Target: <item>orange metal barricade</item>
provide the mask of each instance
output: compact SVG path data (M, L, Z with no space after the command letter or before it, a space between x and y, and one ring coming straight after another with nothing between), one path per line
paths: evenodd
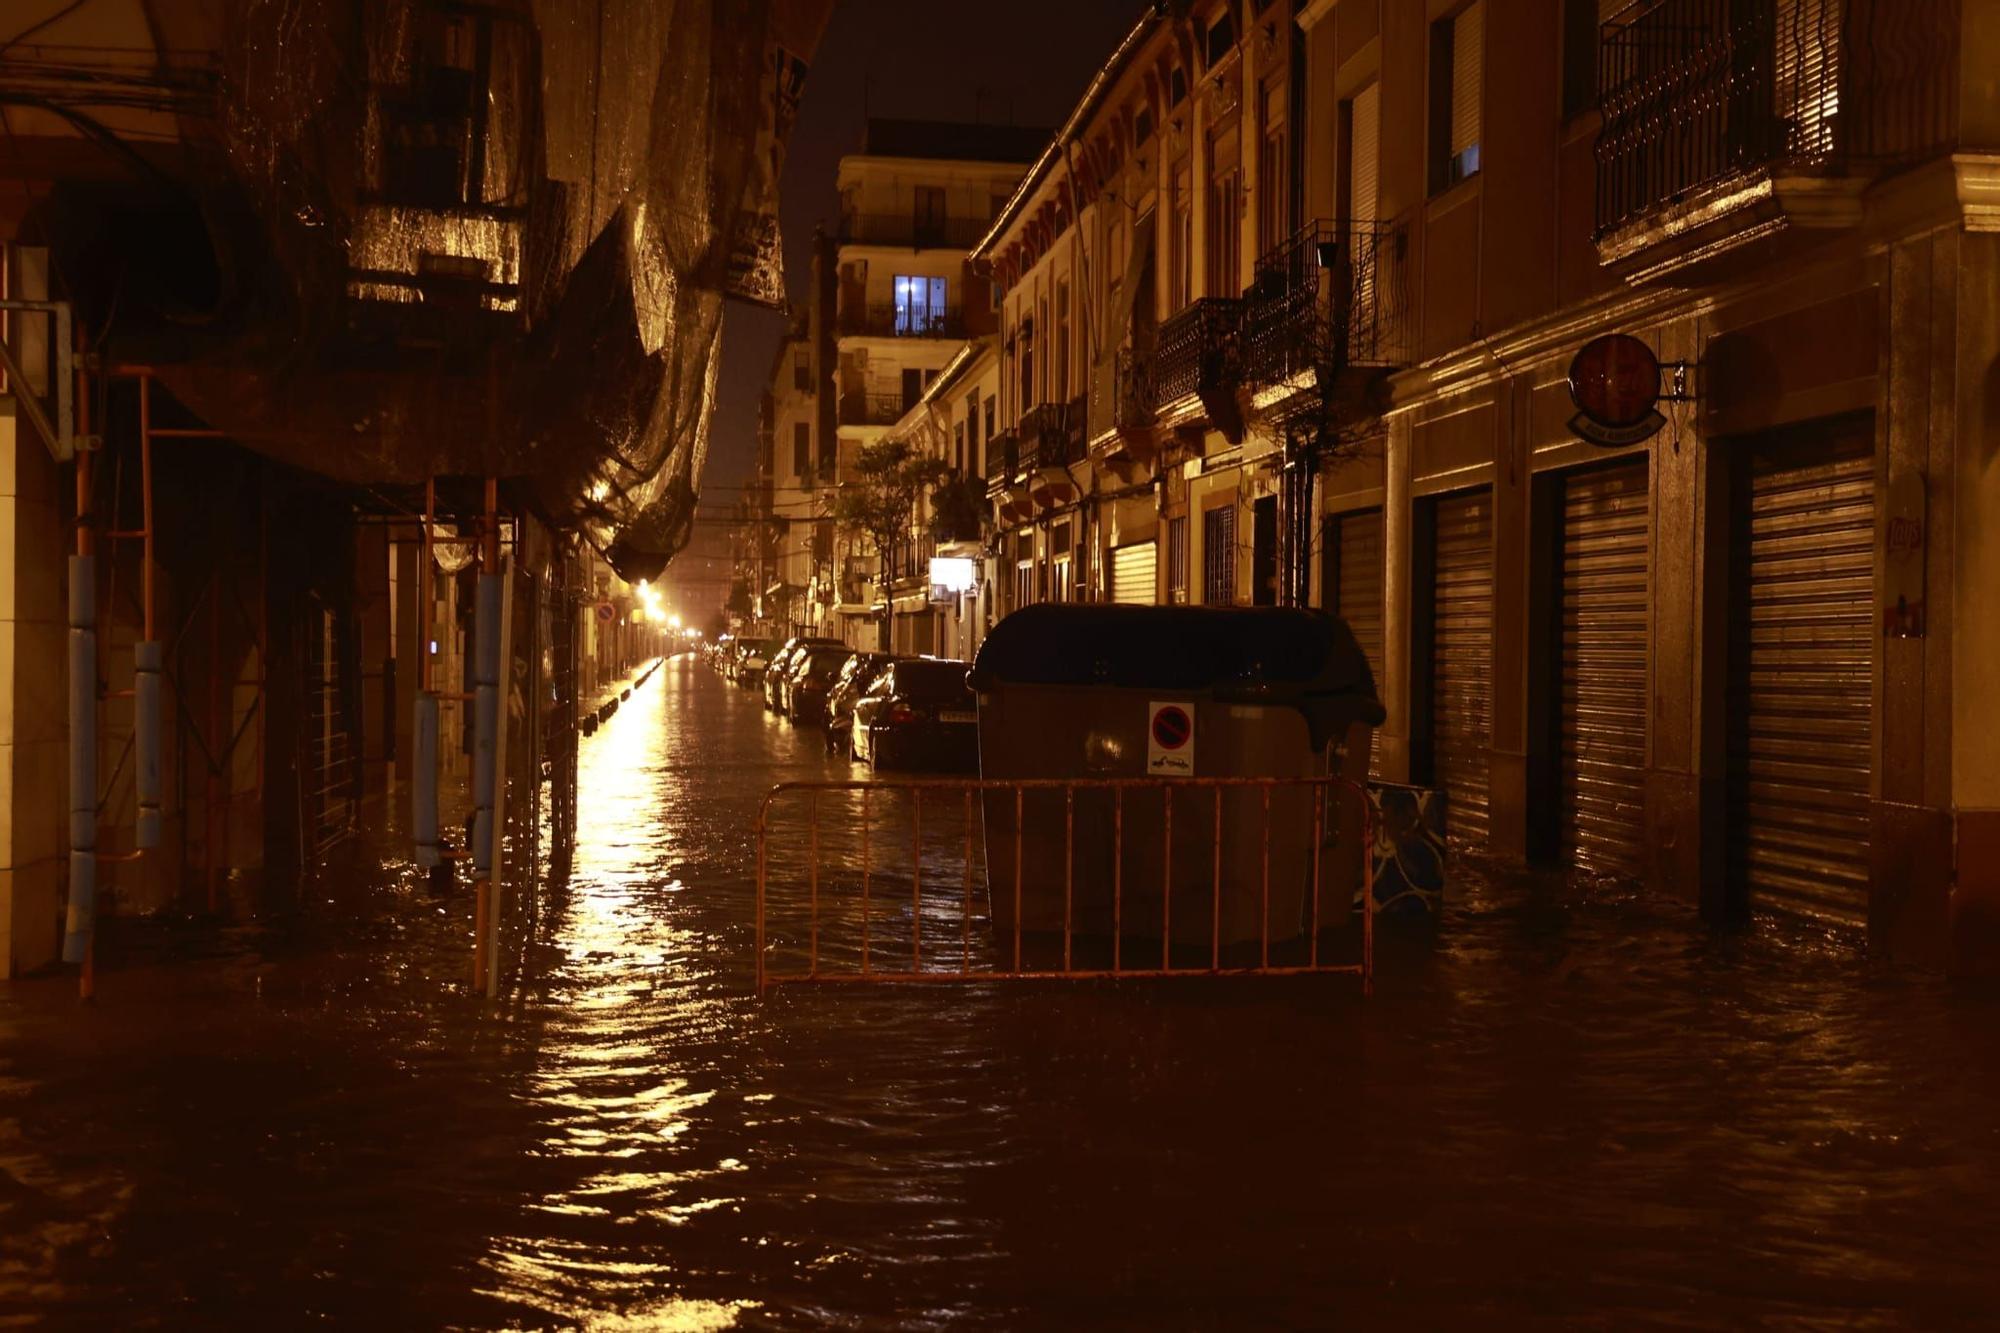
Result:
M915 983L1327 974L1354 974L1372 994L1375 823L1364 786L1349 778L1083 779L778 783L764 798L756 824L756 983L759 992L784 983ZM1333 963L1322 957L1323 850L1332 797L1352 799L1359 812L1361 911L1358 959ZM1310 802L1310 834L1295 871L1310 865L1299 935L1274 936L1272 916L1273 792L1302 792ZM1059 931L1029 931L1024 916L1024 862L1033 841L1026 820L1030 795L1061 804L1061 918ZM1192 802L1207 807L1207 828L1195 827L1211 843L1205 947L1192 962L1184 930L1176 963L1175 897L1199 889L1175 884L1175 807ZM1075 921L1081 893L1104 888L1078 882L1078 795L1110 799L1109 933L1090 934ZM1127 884L1127 800L1145 803L1160 816L1158 893ZM1252 797L1260 818L1251 884L1229 884L1225 875L1225 796ZM773 834L788 813L804 816L803 893L773 894ZM950 893L926 892L926 805L937 845L941 809L964 826L952 843L957 882ZM993 857L979 855L996 810L1001 816L1004 866L987 887L989 931L976 932L975 864L993 873ZM909 826L908 866L880 862L876 822L890 804L906 807ZM1257 918L1256 939L1225 944L1225 887L1253 895ZM1132 925L1132 913L1158 906L1158 955L1136 963L1125 955L1129 934L1151 943L1151 924ZM846 837L856 856L827 858L822 815L835 800L847 807L826 830ZM907 923L907 953L884 954L884 933ZM907 876L908 893L885 900L878 886ZM958 948L925 950L948 933ZM836 949L828 931L844 931L852 941ZM1081 945L1109 958L1078 959ZM802 964L787 967L787 948Z

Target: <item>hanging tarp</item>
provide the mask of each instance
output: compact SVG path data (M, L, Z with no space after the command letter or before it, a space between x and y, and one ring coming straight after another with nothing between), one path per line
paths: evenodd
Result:
M100 161L53 191L43 227L72 272L99 275L77 297L114 358L153 363L178 399L249 447L343 481L413 485L432 475L503 476L513 492L558 525L583 527L630 578L654 577L687 540L706 453L724 298L779 304L784 288L775 218L783 142L831 0L522 0L479 7L418 0L147 0L130 37L157 50L163 79L214 90L210 98L174 101L179 143L128 145L127 182L106 187ZM80 80L52 130L87 140L94 84ZM194 299L158 300L162 274L213 273ZM133 247L129 235L175 238Z

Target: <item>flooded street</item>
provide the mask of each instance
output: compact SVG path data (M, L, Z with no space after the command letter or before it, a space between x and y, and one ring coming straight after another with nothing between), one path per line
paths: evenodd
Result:
M2000 1240L2000 1005L1922 974L1863 964L1852 946L1774 931L1724 938L1623 890L1465 875L1441 931L1386 930L1374 1000L1341 977L1075 985L778 989L760 1003L752 989L754 816L772 782L858 775L689 657L666 663L584 747L574 864L544 887L522 974L497 1012L463 993L468 895L435 900L415 872L355 872L323 887L305 926L157 949L103 975L93 1008L56 980L0 990L0 1320L57 1326L657 1327L978 1325L1471 1327L1528 1323L1604 1328L1990 1326L2000 1289L1990 1258Z

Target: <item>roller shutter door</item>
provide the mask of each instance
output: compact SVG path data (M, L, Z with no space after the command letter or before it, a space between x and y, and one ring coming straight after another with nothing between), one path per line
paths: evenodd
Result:
M1347 622L1379 683L1382 669L1383 627L1383 519L1380 510L1365 510L1330 516L1326 521L1325 548L1332 557L1326 609Z
M1855 923L1865 922L1868 895L1873 651L1874 463L1866 437L1802 449L1790 445L1749 453L1736 487L1729 713L1730 867L1734 884L1752 908L1770 908Z
M1560 625L1561 640L1559 800L1561 849L1567 863L1595 870L1637 874L1643 850L1649 573L1647 463L1640 461L1567 477L1563 493Z
M1383 518L1380 510L1364 510L1329 516L1324 520L1323 549L1326 553L1323 603L1328 611L1346 621L1370 667L1379 694L1382 688L1384 619L1383 604ZM1371 776L1379 776L1381 752L1379 745L1371 753Z
M1156 602L1156 544L1152 541L1115 548L1112 553L1111 570L1111 599L1114 603L1147 605Z
M1490 494L1484 492L1438 500L1434 511L1431 733L1432 783L1446 792L1448 827L1453 839L1483 845L1487 841L1492 641L1492 551Z

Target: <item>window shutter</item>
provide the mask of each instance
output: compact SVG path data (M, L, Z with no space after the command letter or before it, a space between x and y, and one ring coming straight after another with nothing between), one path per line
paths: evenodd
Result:
M1480 144L1483 59L1483 0L1476 0L1452 20L1452 86L1450 154L1454 159ZM1468 175L1477 164L1468 161L1465 166Z
M1379 142L1379 84L1371 83L1355 95L1351 101L1348 176L1348 204L1351 217L1359 224L1371 223L1377 218Z

